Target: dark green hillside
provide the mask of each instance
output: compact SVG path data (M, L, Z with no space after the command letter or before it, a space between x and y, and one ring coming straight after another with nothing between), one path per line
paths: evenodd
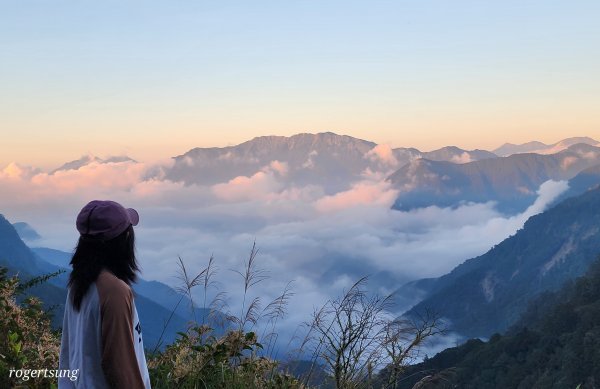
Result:
M570 282L558 292L548 293L531 304L520 322L504 335L495 335L487 342L472 340L458 347L448 349L422 363L408 368L397 388L412 388L415 383L427 375L432 376L431 382L423 388L468 388L573 389L580 385L582 389L597 388L600 383L600 260L592 265L588 273L575 282Z
M585 273L591 261L600 251L600 189L594 189L574 198L567 199L553 208L528 220L523 229L496 246L484 255L469 260L455 268L452 272L428 284L429 296L407 312L409 316L427 309L433 310L449 320L452 330L468 337L486 337L495 332L502 332L516 322L525 309L529 301L545 291L557 290L568 280L573 279Z

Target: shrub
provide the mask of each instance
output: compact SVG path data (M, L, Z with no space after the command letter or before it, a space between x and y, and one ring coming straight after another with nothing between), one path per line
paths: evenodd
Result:
M148 364L154 388L245 388L251 389L276 388L304 388L295 377L277 371L277 362L268 358L256 355L262 346L258 341L255 333L232 330L219 338L212 336L212 329L207 326L192 327L187 333L181 333L178 339L163 352L154 357L150 357Z
M26 297L21 304L17 302L17 296L21 295L27 288L47 279L52 275L35 278L22 285L17 276L7 277L7 269L0 267L0 335L0 384L2 388L16 387L47 388L56 386L54 378L40 378L30 379L25 381L10 374L11 369L56 369L58 365L60 338L59 332L51 330L51 316L43 310L41 301L34 297Z

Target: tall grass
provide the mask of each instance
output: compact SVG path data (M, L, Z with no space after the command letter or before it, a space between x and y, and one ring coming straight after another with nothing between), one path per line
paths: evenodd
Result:
M226 322L226 333L216 337L215 330L204 319L199 323L195 318L189 329L162 353L149 360L155 387L162 388L182 387L229 388L305 388L315 384L324 388L353 389L394 388L406 364L410 362L426 339L439 334L443 331L439 320L434 314L411 321L392 315L394 302L393 294L383 296L367 291L368 277L361 278L339 297L331 299L314 310L311 320L304 323L301 330L304 334L295 353L297 360L308 357L308 369L297 378L283 372L277 361L278 322L285 317L289 301L293 294L290 281L285 287L282 293L263 307L261 296L253 290L269 279L268 274L257 262L258 249L255 241L241 270L233 270L240 278L242 288L240 305L234 314L227 306L224 292L219 291L209 304L209 289L216 284L213 279L217 272L212 255L206 267L194 275L190 275L183 260L179 258L179 291L187 296L193 313L194 309L193 290L202 284L204 307L209 307L212 315L223 317ZM212 312L215 306L219 307L219 312Z
M397 380L406 365L411 362L421 346L429 338L443 333L442 324L436 315L429 313L424 317L411 320L400 318L393 314L394 300L392 294L383 296L367 292L368 277L363 277L357 281L340 297L329 300L313 311L312 320L304 322L305 334L297 353L310 355L310 368L303 378L303 383L309 383L316 368L323 368L330 378L330 386L337 388L350 389L395 388Z
M258 266L256 259L258 250L254 241L248 257L243 263L242 271L232 270L241 277L243 290L241 306L237 314L232 313L227 304L226 293L218 290L218 285L214 279L217 273L214 257L210 257L207 265L195 274L190 274L183 260L178 258L178 292L187 297L193 320L190 324L187 331L179 334L179 338L162 352L157 352L157 348L149 355L148 363L154 388L307 388L300 381L278 369L278 362L270 355L276 351L278 321L285 316L287 306L292 295L291 283L287 284L282 293L263 307L260 295L252 297L254 287L268 279L267 272ZM200 285L202 289L203 313L200 322L197 318L194 292ZM266 340L266 347L260 342L257 336L258 331L262 333L262 339ZM219 326L226 332L218 337L215 325ZM216 289L214 296L210 298L210 289ZM171 318L179 304L181 299L171 312ZM263 323L262 331L258 326Z

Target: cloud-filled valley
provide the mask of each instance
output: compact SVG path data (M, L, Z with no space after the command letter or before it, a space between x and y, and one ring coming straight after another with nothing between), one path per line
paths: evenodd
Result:
M241 300L242 284L240 276L232 271L241 269L255 240L259 249L258 266L268 272L269 277L254 290L265 303L276 297L290 280L295 294L282 332L290 335L301 321L307 321L314 308L346 289L359 278L366 275L371 276L373 289L387 294L410 280L443 275L466 259L482 254L520 228L528 217L541 211L568 187L565 181L548 181L539 188L537 199L525 212L510 216L499 213L493 203L465 203L443 209L435 206L407 211L392 210L398 191L387 178L391 166L397 163L389 149L379 146L363 156L368 163L377 154L376 164L368 167L335 193L320 182L303 184L289 178L296 166L274 158L250 173L209 184L176 182L164 176L175 163L147 164L130 160L105 161L93 160L75 169L58 170L50 173L11 164L0 171L2 212L11 220L28 222L43 237L29 244L71 251L77 238L73 220L80 208L91 199L112 199L139 210L142 223L137 227L138 255L145 279L154 279L174 285L177 258L182 257L192 273L200 270L213 254L219 271L217 277L221 289L228 293L231 309L237 311Z

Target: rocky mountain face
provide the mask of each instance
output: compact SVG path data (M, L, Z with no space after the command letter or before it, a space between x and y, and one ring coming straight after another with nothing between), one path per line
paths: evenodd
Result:
M431 310L448 319L452 330L468 337L487 337L496 332L504 331L520 317L529 301L544 292L558 289L567 281L584 274L593 260L600 254L600 189L593 189L579 196L567 199L544 213L531 217L522 229L483 255L466 261L448 274L436 279L412 284L414 288L421 285L425 289L425 299L408 311L407 316L415 315L426 310Z
M201 184L210 185L228 181L238 176L251 176L260 171L270 170L275 172L281 180L296 185L320 185L329 193L347 188L351 182L361 179L367 170L374 172L388 172L416 159L426 157L434 160L451 161L458 163L496 157L493 153L480 150L468 151L453 147L449 147L425 153L413 148L404 148L390 149L368 141L328 132L316 134L300 134L289 137L277 136L259 137L235 146L219 148L195 148L182 155L174 157L174 166L166 171L165 178L175 181L181 181L187 184Z
M220 148L196 148L174 158L174 165L166 172L166 178L175 181L182 181L188 184L202 184L209 185L226 182L238 176L251 176L262 170L269 169L287 181L300 185L324 183L332 190L346 186L348 182L358 178L363 171L373 163L364 156L376 145L374 143L346 136L341 136L331 133L321 134L301 134L290 137L273 136L259 137L236 146Z

